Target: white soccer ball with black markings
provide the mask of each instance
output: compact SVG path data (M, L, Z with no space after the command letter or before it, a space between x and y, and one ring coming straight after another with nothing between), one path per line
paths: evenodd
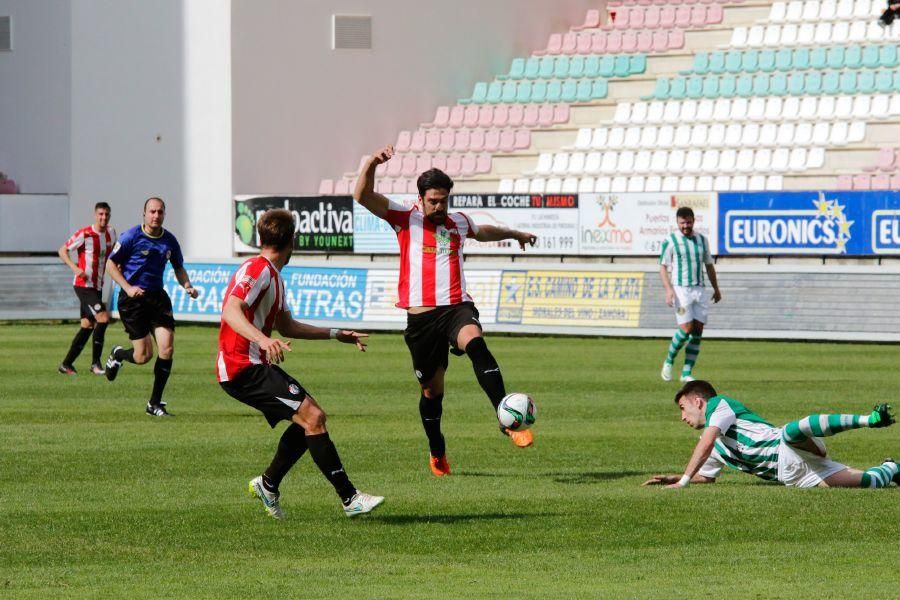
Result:
M513 431L529 429L535 422L536 416L536 407L532 398L528 395L524 393L511 393L504 397L499 404L497 411L498 419L501 425L506 428Z

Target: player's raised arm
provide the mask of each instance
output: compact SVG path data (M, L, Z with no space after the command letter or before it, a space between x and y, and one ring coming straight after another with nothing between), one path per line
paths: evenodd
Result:
M355 344L358 350L365 352L367 347L363 340L368 334L349 330L320 327L301 322L293 319L288 311L281 311L275 319L275 327L277 331L286 337L297 339L319 340L336 339L340 342Z
M354 199L376 216L383 219L387 216L389 205L389 199L374 191L375 177L375 171L378 166L390 160L394 153L393 145L389 145L377 151L367 159L359 175L354 193Z
M519 243L520 247L524 252L526 245L534 246L538 237L531 233L499 227L491 225L480 225L473 237L478 241L482 242L499 241L509 239L514 239Z

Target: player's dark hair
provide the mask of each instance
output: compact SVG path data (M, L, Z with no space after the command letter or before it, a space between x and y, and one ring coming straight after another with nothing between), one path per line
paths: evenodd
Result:
M709 382L702 380L695 380L686 383L675 395L674 401L677 405L682 397L696 395L706 400L718 395L716 391Z
M436 168L432 168L422 173L417 180L417 186L420 197L424 197L427 190L432 189L444 189L450 192L454 186L452 179L444 172Z
M295 229L295 225L294 218L291 212L285 209L269 209L262 215L257 223L257 229L259 236L261 246L266 246L274 248L279 251L293 244Z
M95 204L94 211L96 212L97 210L104 209L111 212L111 208L109 204L105 202L99 202Z
M158 197L150 197L146 199L143 207L143 211L146 211L148 203L153 200L157 200L158 201L162 204L163 210L166 210L166 205L163 199L162 199Z
M695 217L692 208L686 206L682 206L677 209L676 214L676 218L694 219Z

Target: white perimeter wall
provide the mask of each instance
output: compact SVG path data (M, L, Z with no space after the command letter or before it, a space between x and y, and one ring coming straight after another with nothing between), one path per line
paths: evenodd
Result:
M470 95L475 81L488 79L508 69L511 59L544 47L550 34L583 22L586 10L606 5L596 0L258 0L233 0L233 70L234 186L236 194L317 192L319 179L355 170L360 157L381 145L393 142L401 129L415 129L420 122L432 120L436 106ZM331 50L331 17L333 13L373 16L373 50Z

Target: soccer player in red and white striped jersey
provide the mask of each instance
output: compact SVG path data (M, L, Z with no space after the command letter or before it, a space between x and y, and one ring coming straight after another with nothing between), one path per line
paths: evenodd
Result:
M345 514L351 516L370 512L385 499L358 491L350 481L327 431L325 413L299 382L277 366L291 349L289 343L271 336L273 329L288 338L318 340L336 339L365 351L364 334L355 331L317 327L294 320L285 297L285 287L280 272L290 259L293 249L295 226L292 214L284 209L268 210L257 223L261 249L260 255L246 260L232 277L224 295L216 368L218 380L225 393L262 412L272 428L282 420L290 422L281 439L269 469L249 482L249 492L261 500L267 512L276 519L285 518L280 503L279 485L286 474L308 448L314 461L341 499Z
M388 222L396 232L400 246L400 266L397 307L407 310L407 327L404 336L411 353L414 371L421 387L419 408L423 426L429 441L431 472L437 476L450 474L445 441L440 428L445 372L448 366L448 350L458 355L466 354L472 362L476 377L495 410L506 393L499 366L485 343L473 300L466 290L463 251L466 237L485 242L515 239L523 250L536 242L536 236L530 233L489 225L476 225L463 213L448 214L448 199L454 183L449 176L435 168L421 174L417 182L419 195L417 204L408 209L373 191L376 167L393 157L393 146L388 146L379 150L366 161L359 176L354 196L358 202L376 216ZM500 428L519 447L529 447L533 441L532 430L511 431Z
M75 232L58 250L59 257L75 274L73 285L80 304L81 318L81 327L71 343L69 351L58 368L58 373L75 376L76 372L73 364L93 332L92 358L91 371L97 375L104 375L104 370L100 363L106 330L109 319L107 310L102 298L106 260L116 243L117 235L115 230L108 224L111 212L109 204L101 202L95 205L94 214L94 223ZM69 254L73 251L77 251L77 263L72 260Z

